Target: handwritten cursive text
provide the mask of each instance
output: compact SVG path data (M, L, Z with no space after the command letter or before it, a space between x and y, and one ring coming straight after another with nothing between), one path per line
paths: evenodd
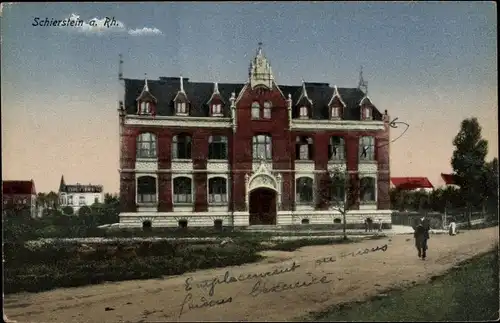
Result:
M345 253L341 253L340 258L344 258L350 256L354 257L367 254L373 252L380 251L384 252L387 250L388 246L387 244L384 245L369 249L359 250L356 252ZM326 263L330 263L338 261L336 256L330 256L332 257L328 257L320 258L315 260L315 265L317 266Z
M260 279L255 283L249 295L255 297L261 294L274 293L282 292L288 290L292 290L300 288L307 287L317 284L326 284L331 282L331 280L328 280L327 276L323 276L319 278L311 274L311 280L306 282L307 281L295 281L294 283L288 284L283 282L279 282L269 287Z
M186 312L184 310L186 305L188 306L188 310L204 308L209 307L213 307L219 305L221 305L232 302L232 297L231 297L224 299L212 300L204 298L206 297L201 297L200 299L200 303L194 303L192 299L192 294L188 293L185 297L182 304L181 303L181 308L179 314L179 319L184 312Z
M229 284L248 280L252 279L256 279L275 276L295 271L295 270L301 266L293 262L290 267L280 268L275 269L271 271L261 273L257 273L241 274L237 277L234 276L227 270L222 278L217 277L197 283L196 286L199 288L208 288L210 296L214 296L215 286L219 284ZM188 277L185 281L185 291L189 291L193 289L191 283L193 279L192 277Z

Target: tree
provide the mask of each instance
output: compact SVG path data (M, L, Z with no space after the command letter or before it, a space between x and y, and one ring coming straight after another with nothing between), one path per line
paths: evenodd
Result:
M484 175L485 165L485 160L488 150L488 144L486 140L482 139L481 132L481 127L478 122L477 118L470 118L462 121L460 131L453 140L454 150L451 162L462 196L466 202L468 215L468 225L471 226L471 216L472 206L476 204L481 200L482 184L482 180Z
M499 169L498 158L494 158L493 160L485 164L485 168L483 172L483 177L482 181L483 185L483 190L482 194L483 198L483 205L488 213L497 214L498 212L498 173Z
M72 207L68 206L67 206L63 208L62 211L64 215L73 215L74 213L74 211Z
M320 206L327 206L329 209L338 211L342 215L343 231L343 239L347 241L347 214L351 206L355 204L353 197L358 195L354 194L358 191L358 185L355 185L350 179L348 172L343 172L337 168L331 171L327 171L323 174L321 182L317 189L319 201L318 200Z

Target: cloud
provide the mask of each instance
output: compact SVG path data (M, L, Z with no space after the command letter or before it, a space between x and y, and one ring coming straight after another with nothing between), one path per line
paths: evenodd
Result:
M141 29L132 29L128 31L129 34L133 36L153 35L161 35L162 33L159 29L155 28L151 28L145 27Z
M161 35L162 33L159 29L155 28L151 28L145 27L141 29L127 29L124 23L120 21L113 17L105 17L101 18L97 17L87 20L83 20L79 15L73 13L66 19L69 21L74 21L78 24L75 26L58 26L61 28L75 30L78 32L88 34L88 35L95 34L99 35L103 34L116 33L127 33L130 35L134 36L157 35Z

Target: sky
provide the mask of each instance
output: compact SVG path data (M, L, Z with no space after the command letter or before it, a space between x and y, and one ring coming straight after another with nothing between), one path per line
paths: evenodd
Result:
M307 82L326 82L339 87L357 87L361 65L371 99L380 111L388 110L390 116L410 124L409 130L399 139L391 144L391 176L427 176L435 186L443 185L440 172L451 172L452 141L464 118L477 117L482 127L483 137L489 141L488 160L498 156L497 10L494 2L410 2L385 3L381 2L261 3L185 3L81 3L45 3L3 4L1 16L1 76L2 176L4 180L34 180L38 192L57 191L61 174L67 183L102 184L106 192L119 192L119 148L117 107L121 91L118 79L118 54L123 54L123 77L156 79L161 76L183 76L199 82L247 82L248 67L259 42L263 42L263 51L271 64L277 84L300 85L302 78ZM36 18L58 20L77 16L87 22L81 27L34 26ZM116 26L103 27L105 17L114 18ZM390 134L394 138L399 135L397 128ZM89 26L91 19L98 27Z

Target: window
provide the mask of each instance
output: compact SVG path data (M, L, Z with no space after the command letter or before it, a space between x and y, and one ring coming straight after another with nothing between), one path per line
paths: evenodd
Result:
M148 220L144 221L143 221L142 225L143 231L151 231L152 227L152 222Z
M309 224L310 223L309 219L302 219L301 222L301 224Z
M260 106L258 102L253 102L251 108L251 115L252 119L259 119L260 117Z
M156 135L152 133L143 133L138 135L137 140L137 158L156 158L157 154L156 143Z
M299 118L303 119L307 119L308 117L308 108L305 106L301 106L299 110Z
M173 155L173 159L191 159L191 138L189 135L185 134L180 134L178 135L173 137L173 147L172 151Z
M209 154L208 158L210 159L221 160L226 160L227 158L227 137L225 136L210 136L209 139Z
M335 218L334 221L335 224L339 224L342 223L342 219L338 218Z
M253 137L253 159L259 159L261 158L267 160L271 160L272 158L272 141L270 136L266 135L258 135Z
M311 204L313 201L313 181L311 178L305 177L301 177L296 180L296 203L299 204Z
M360 181L360 198L362 202L375 202L375 178L371 177L362 177Z
M217 219L219 220L214 220L214 226L215 230L220 231L224 230L223 229L223 220Z
M186 177L176 177L173 182L174 188L173 186L174 196L174 203L192 203L192 182L190 178Z
M187 115L187 106L186 102L177 102L176 105L176 114L179 115Z
M179 220L178 223L179 228L184 229L186 229L188 225L188 221L186 220Z
M84 196L79 196L79 206L86 205L85 198Z
M346 146L345 148L344 138L338 136L334 136L330 138L329 151L329 160L344 160L346 151L345 153Z
M337 203L341 204L345 202L346 193L345 195L346 187L346 179L344 175L342 174L335 174L335 175L331 177L329 188L329 198L331 202Z
M137 179L137 203L156 203L156 179L151 176L142 176Z
M215 203L213 204L222 203L227 203L227 183L225 178L220 177L216 177L214 178L210 178L209 181L209 203Z
M360 160L373 160L374 158L374 137L369 136L365 136L360 138L359 143L359 148Z
M297 137L296 140L296 160L312 160L313 158L313 142L312 138L308 137Z
M271 102L267 101L264 104L263 118L266 119L271 119L271 109L272 105Z
M73 205L73 197L74 196L70 195L68 197L68 205Z
M139 107L139 114L144 115L151 114L151 109L150 102L140 102Z
M338 107L332 107L331 110L331 117L334 118L339 118L340 116L340 108Z
M371 109L370 107L366 107L362 110L364 111L364 119L367 120L373 119L372 118Z
M94 199L94 203L96 204L99 203L99 197L95 197Z
M222 105L220 104L213 104L212 107L212 116L222 116Z

